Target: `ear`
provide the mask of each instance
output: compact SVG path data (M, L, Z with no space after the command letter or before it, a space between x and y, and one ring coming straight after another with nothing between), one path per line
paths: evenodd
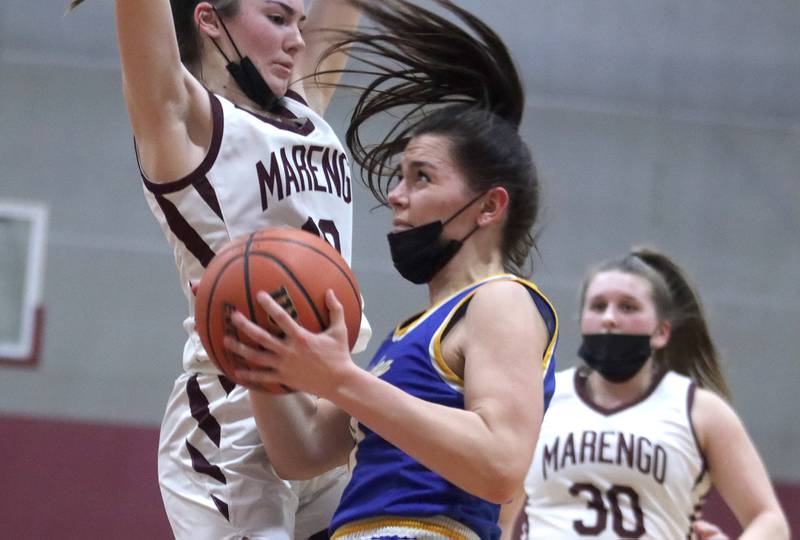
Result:
M195 6L193 19L198 30L201 35L206 35L212 38L219 38L221 34L219 19L217 13L210 2L200 2Z
M658 326L655 332L651 338L651 347L654 349L660 349L666 346L669 341L671 333L671 325L669 321L662 321Z
M495 186L488 191L480 205L480 211L477 221L478 226L482 227L501 222L505 216L507 212L509 201L509 196L507 190L501 186Z

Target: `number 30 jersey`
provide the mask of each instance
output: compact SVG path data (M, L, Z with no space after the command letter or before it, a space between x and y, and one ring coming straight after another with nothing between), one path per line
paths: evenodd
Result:
M188 284L199 281L208 262L230 239L267 227L281 226L305 229L322 237L334 246L349 263L351 255L352 213L353 194L348 158L337 136L325 120L308 107L299 94L289 91L269 119L242 109L220 96L210 93L213 127L210 148L203 162L185 178L165 183L154 183L143 175L145 198L173 250L181 284L189 304L189 316L183 323L189 336L184 349L183 366L186 371L216 373L204 350L194 329L194 297Z
M662 375L639 401L613 410L604 409L591 401L586 391L586 373L573 368L556 374L556 391L543 422L533 462L526 479L528 539L588 538L615 539L637 538L657 540L691 538L691 523L696 517L711 484L692 424L690 416L695 386L690 379L672 372Z

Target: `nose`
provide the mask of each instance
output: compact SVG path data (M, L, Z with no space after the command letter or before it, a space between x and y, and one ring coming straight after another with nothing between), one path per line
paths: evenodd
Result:
M387 201L393 210L404 208L408 206L408 196L406 188L406 183L403 178L399 183L388 192Z
M615 330L618 326L617 313L614 307L609 304L605 309L602 314L601 324L603 329L609 331Z
M285 47L287 51L292 54L295 54L305 48L305 42L301 31L299 27L295 25L292 29L285 43Z

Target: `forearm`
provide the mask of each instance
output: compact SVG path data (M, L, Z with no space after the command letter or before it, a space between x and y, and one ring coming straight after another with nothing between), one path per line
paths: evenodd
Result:
M251 390L250 395L254 414L261 438L273 466L281 477L288 479L302 479L311 478L346 462L347 455L354 444L348 430L346 415L330 406L326 407L321 401L307 394L300 392L283 396L277 396Z
M790 539L790 532L786 518L780 510L776 509L762 512L745 527L740 538L742 540L755 540L767 538L777 540Z
M526 499L526 494L523 484L510 502L502 505L498 523L501 529L501 535L500 540L519 540L514 535L517 523L522 514Z
M342 76L341 71L347 63L347 51L343 50L331 55L325 56L331 46L341 37L341 33L353 30L358 26L361 10L346 0L315 0L311 6L304 32L306 47L300 64L298 73L304 93L314 109L321 114L326 110L337 84ZM306 78L315 73L314 77Z
M476 412L452 408L418 399L362 370L352 370L340 385L333 389L329 399L395 446L460 488L482 498L499 503L507 502L522 481L531 457L535 437L527 436L520 425L515 429L502 428L493 430L483 417Z
M189 101L186 78L187 74L182 65L169 2L165 0L116 0L116 23L126 102L137 139L151 132L154 124L171 122L186 115Z

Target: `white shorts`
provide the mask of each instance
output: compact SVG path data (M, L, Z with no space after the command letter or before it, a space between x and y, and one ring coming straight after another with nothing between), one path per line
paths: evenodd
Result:
M247 390L216 374L184 373L177 378L168 403L161 429L158 459L158 476L166 512L176 539L209 540L238 539L303 540L328 527L347 480L346 467L341 467L309 481L284 481L276 475L267 457L256 427Z

